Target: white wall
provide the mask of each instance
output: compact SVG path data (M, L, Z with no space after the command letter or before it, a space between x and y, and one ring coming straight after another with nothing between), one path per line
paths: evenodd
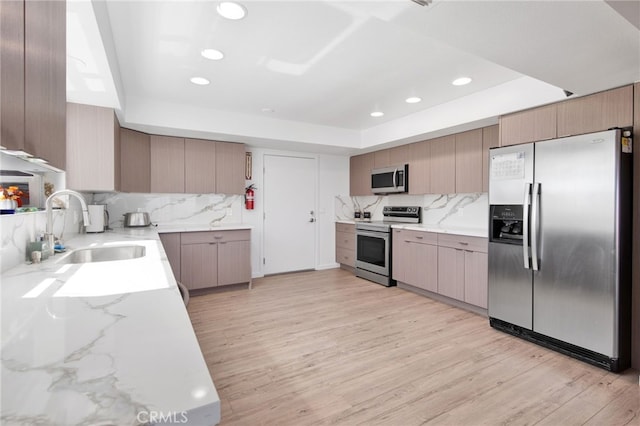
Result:
M336 194L348 193L349 181L349 157L332 155L316 154L303 154L307 157L316 159L317 169L317 186L315 190L317 195L316 208L317 213L316 269L325 269L339 266L335 263L335 235L334 222L335 198ZM256 185L255 208L252 212L244 209L242 215L243 223L252 225L252 265L253 277L262 277L264 273L262 260L265 256L263 244L263 229L264 197L263 172L264 156L268 154L300 156L299 152L278 151L247 147L247 151L252 152L253 160L252 180L247 180L247 185L252 184ZM281 232L287 232L284 228Z

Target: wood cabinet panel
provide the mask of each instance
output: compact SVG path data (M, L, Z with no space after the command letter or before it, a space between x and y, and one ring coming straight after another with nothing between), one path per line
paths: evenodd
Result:
M423 142L414 143L409 145L410 158L409 163L409 194L426 194L431 192L430 187L431 178L430 159L431 147L429 141L421 141Z
M177 281L181 281L181 233L161 233L159 236L166 254L175 278Z
M150 173L151 167L150 160L150 135L145 133L139 132L132 130L123 128L120 130L121 148L120 161L121 191L125 192L140 193L149 193L151 189L150 182Z
M215 173L216 177L216 192L220 194L244 194L245 182L245 149L244 144L235 143L217 142L216 147Z
M25 51L24 82L25 118L24 149L35 156L45 159L52 165L61 169L66 169L66 1L36 1L25 1L24 16L25 37L24 42Z
M355 224L343 223L336 223L336 232L341 232L355 234Z
M482 164L482 192L488 192L489 188L489 159L490 149L499 146L499 126L495 125L483 128L483 134L482 139L483 143Z
M191 232L183 233L181 238L182 244L191 244L212 243L236 241L250 240L250 230L226 230L224 231L211 231Z
M0 1L0 56L0 145L11 150L24 150L25 112L25 71L24 32L24 1Z
M218 286L250 282L251 281L250 246L250 241L246 240L242 241L236 241L222 242L217 244L218 248Z
M395 147L388 149L389 153L389 166L397 166L401 165L408 164L410 159L410 145L403 145L401 146Z
M355 234L349 233L340 232L336 232L336 247L354 250L355 248L355 241L356 237Z
M345 265L352 267L355 267L355 224L340 223L336 223L335 231L335 244L336 262Z
M438 293L456 300L463 301L465 285L464 281L465 277L465 254L464 250L450 248L440 246L438 249Z
M413 286L433 292L438 292L438 247L434 245L411 242L406 242L407 246L408 261L405 264L405 282Z
M348 249L341 247L336 247L336 262L354 268L355 266L355 249Z
M67 152L66 165L67 163L66 183L68 188L80 191L115 191L120 189L120 131L118 122L113 109L97 106L72 103L67 103L67 124L66 128Z
M474 130L455 134L455 193L470 193L482 191L482 176L483 150L482 129L476 129Z
M456 173L455 169L456 165L455 153L455 136L451 135L445 137L434 139L430 141L431 148L430 157L430 193L441 194L447 194L454 193L456 189L455 185Z
M558 104L557 115L558 113L557 130L558 137L589 133L606 130L613 127L625 127L633 125L633 86L629 85L615 89L565 101Z
M488 251L488 238L449 234L438 234L438 245L441 246L478 252L487 253Z
M557 116L557 103L545 106L518 112L500 117L499 129L500 137L500 146L504 146L538 141L556 138Z
M392 265L392 279L397 280L395 281L406 283L406 273L408 250L408 244L404 240L403 230L399 229L392 229Z
M371 188L371 171L374 167L374 154L372 153L358 155L350 157L350 195L354 196L361 195L372 195Z
M465 262L464 269L465 273L464 280L464 302L475 305L487 309L488 277L488 257L487 253L465 251Z
M216 193L216 176L217 172L216 155L216 142L197 139L185 139L185 192L195 194L212 193Z
M181 244L181 282L190 290L212 287L218 286L218 244L212 243L213 244L206 243L202 244Z
M184 155L184 139L180 138L164 136L151 135L150 142L150 185L152 193L184 193L185 188Z
M391 165L389 157L389 149L381 149L383 150L375 151L373 154L374 160L373 167L374 169L387 167Z

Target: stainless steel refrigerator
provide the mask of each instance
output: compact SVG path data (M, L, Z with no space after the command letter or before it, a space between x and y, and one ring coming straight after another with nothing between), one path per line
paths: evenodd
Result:
M490 150L489 223L489 283L488 310L491 326L519 336L612 371L620 371L628 367L630 359L631 293L632 156L630 139L623 137L620 129L494 149Z

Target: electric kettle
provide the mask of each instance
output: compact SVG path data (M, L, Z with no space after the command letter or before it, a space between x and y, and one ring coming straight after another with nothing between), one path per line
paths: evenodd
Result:
M90 225L86 227L86 232L91 233L101 233L105 231L108 225L108 213L105 205L87 205L88 209L90 221Z

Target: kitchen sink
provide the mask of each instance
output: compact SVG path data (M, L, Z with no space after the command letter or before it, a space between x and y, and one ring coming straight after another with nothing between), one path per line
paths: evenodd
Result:
M127 245L123 246L99 247L82 248L74 250L66 256L60 259L60 263L68 263L72 264L100 262L126 260L139 258L145 256L146 250L144 246L136 245Z

